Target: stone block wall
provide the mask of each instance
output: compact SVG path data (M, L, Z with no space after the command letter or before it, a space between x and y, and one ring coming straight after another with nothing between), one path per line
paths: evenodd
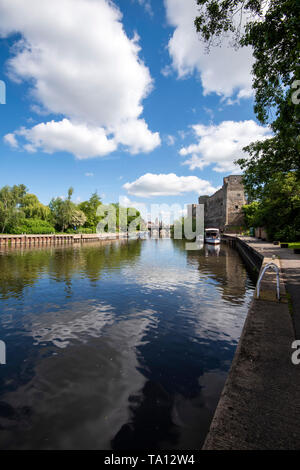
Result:
M223 186L225 195L226 203L226 221L225 226L239 226L243 225L244 221L244 216L242 210L242 206L247 203L245 195L244 188L242 181L242 176L235 175L231 175L231 176L224 178L224 184Z
M222 188L211 196L199 196L199 204L204 204L205 208L205 227L215 227L225 231L235 230L243 225L244 219L242 208L246 203L244 188L241 175L231 175L224 178Z

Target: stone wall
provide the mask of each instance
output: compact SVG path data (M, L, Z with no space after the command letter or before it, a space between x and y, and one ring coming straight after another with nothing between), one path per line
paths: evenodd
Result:
M204 204L205 208L205 226L219 228L225 231L235 230L243 225L244 219L242 208L246 203L244 188L242 181L242 176L236 175L231 175L224 178L222 188L212 195L211 197L207 196L199 196L199 204Z
M257 227L259 228L255 228L255 237L264 240L268 241L268 235L266 229L263 227Z
M232 226L242 226L244 222L244 216L242 210L242 206L247 203L245 196L244 187L242 181L242 176L233 175L228 177L224 178L224 185L223 185L226 201L226 220L225 225L228 229Z
M226 220L226 203L224 195L224 191L222 187L221 189L214 194L210 197L203 197L206 199L199 198L199 204L204 202L205 207L205 226L208 227L218 228L224 225L224 221ZM201 199L203 202L200 202Z

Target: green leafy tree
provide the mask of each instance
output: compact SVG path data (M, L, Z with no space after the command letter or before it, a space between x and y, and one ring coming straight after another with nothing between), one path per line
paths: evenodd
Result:
M269 238L285 241L296 241L300 240L300 186L295 173L291 172L287 174L279 173L273 175L273 179L265 185L264 191L260 201L256 201L249 205L243 208L247 225L256 227L261 226L266 226Z
M71 199L74 191L71 186L68 191L68 196L64 201L62 198L58 198L52 199L49 205L51 213L51 217L53 222L58 230L64 232L70 227L75 227L77 228L83 225L87 221L85 214L73 203Z
M260 208L261 204L257 201L253 201L253 202L247 205L243 206L242 210L243 209L245 224L247 228L253 227L257 227L261 225L260 216Z
M3 234L9 225L16 222L24 216L22 208L22 203L26 194L27 190L26 186L22 185L14 185L13 187L5 186L0 189L0 230Z
M83 211L79 210L74 208L71 219L71 225L73 225L75 227L81 227L85 224L87 219Z
M299 63L300 41L299 37L300 25L300 0L196 0L199 7L199 15L195 20L196 29L201 37L207 44L208 48L220 43L224 34L233 37L235 47L251 46L253 51L254 63L252 71L253 77L253 87L255 94L255 104L254 109L258 119L263 124L270 124L275 136L264 141L254 142L244 149L251 156L236 161L244 171L244 178L247 191L250 197L255 198L263 193L265 184L271 181L274 173L294 171L299 181L300 178L300 146L299 129L300 107L299 100L300 78Z
M48 220L50 216L50 209L39 201L36 195L27 193L23 198L20 207L26 218L31 218L32 219L34 218L44 220Z
M97 215L97 210L100 205L102 205L101 199L98 195L97 192L94 192L88 201L84 201L78 205L78 208L84 213L86 217L86 221L84 225L85 229L86 228L92 229L95 233L98 223L99 223L101 218Z
M138 210L134 208L127 208L119 205L119 203L113 203L106 205L102 205L98 207L97 215L100 220L97 226L97 230L103 232L103 231L107 232L108 231L112 232L117 231L124 232L129 229L132 231L140 230L143 224L143 220Z
M121 206L117 203L112 205L114 205L116 209L116 215L117 227L119 231L126 231L129 229L132 231L140 230L143 220L140 213L136 208L132 207L126 208L128 207Z

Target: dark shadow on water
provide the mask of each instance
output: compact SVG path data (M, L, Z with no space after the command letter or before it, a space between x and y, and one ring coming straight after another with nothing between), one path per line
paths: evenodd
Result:
M173 405L172 396L159 384L154 382L148 381L143 388L141 396L131 396L129 399L129 407L133 417L132 422L124 424L112 441L112 449L117 450L140 449L156 449L160 448L161 443L165 441L170 443L173 448L178 443L179 433L179 429L173 424L171 416Z

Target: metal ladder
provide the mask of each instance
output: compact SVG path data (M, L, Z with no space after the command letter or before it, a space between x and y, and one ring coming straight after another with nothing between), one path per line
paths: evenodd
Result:
M276 273L277 287L277 299L280 300L280 287L279 274L279 270L278 266L274 263L268 263L264 268L262 272L259 277L257 284L257 297L259 300L260 292L260 288L261 282L265 273L269 268L274 269Z

